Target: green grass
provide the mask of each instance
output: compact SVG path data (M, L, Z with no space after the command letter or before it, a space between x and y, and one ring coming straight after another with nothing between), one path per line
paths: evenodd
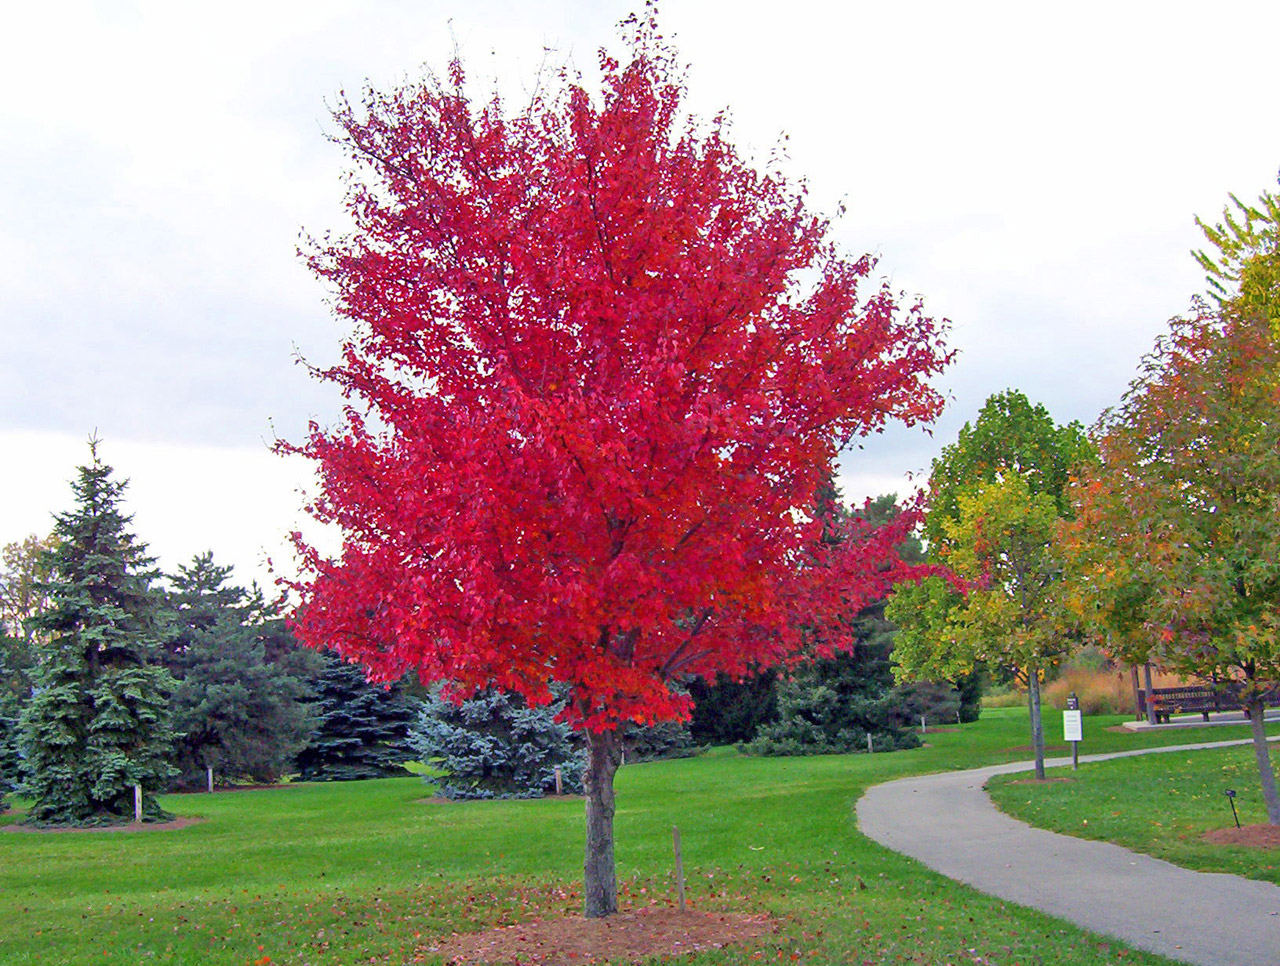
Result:
M1267 822L1252 745L1225 749L1165 754L1081 765L1079 770L1051 769L1047 783L1027 782L1025 775L996 776L987 787L1000 809L1032 825L1085 838L1110 841L1187 868L1240 875L1280 884L1280 852L1208 843L1202 837L1209 830L1235 827L1226 789L1236 790L1236 806L1242 825Z
M0 834L0 964L34 964L240 963L327 964L430 962L429 937L580 909L583 805L575 800L430 804L422 781L407 778L373 782L290 785L279 789L163 798L166 809L205 820L181 830L134 833ZM871 842L856 832L853 805L866 786L906 774L968 767L1024 757L1028 740L1025 710L986 711L981 722L928 735L929 748L891 754L782 759L744 759L724 749L699 758L624 767L618 775L617 856L624 908L672 902L671 825L680 825L691 898L698 907L765 910L782 919L782 930L748 951L700 952L689 963L789 962L817 963L1165 963L1163 959L1100 940L1058 920L979 895ZM1211 729L1145 735L1111 734L1090 718L1088 752L1231 737L1244 729Z

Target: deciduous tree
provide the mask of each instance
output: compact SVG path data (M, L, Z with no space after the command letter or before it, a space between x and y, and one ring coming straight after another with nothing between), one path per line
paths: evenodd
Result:
M1067 488L1073 468L1094 459L1094 448L1077 422L1058 426L1043 405L1032 405L1023 393L1012 390L990 397L973 425L968 424L933 464L925 524L930 556L960 577L965 591L936 577L897 592L886 613L900 628L893 656L903 679L947 680L972 671L978 663L1008 670L1027 687L1036 776L1043 778L1044 740L1038 689L1043 672L1059 660L1070 644L1058 596L1061 565L1054 548L1058 523L1071 514Z
M7 544L0 553L0 630L7 630L11 637L21 640L30 648L36 645L36 630L30 619L47 608L49 602L45 591L51 576L46 569L52 557L51 553L56 547L56 537L52 535L43 538L32 535L23 540Z
M931 553L945 552L950 540L946 529L960 519L960 496L1011 472L1021 475L1031 495L1048 494L1061 514L1067 515L1071 503L1065 493L1074 465L1093 457L1093 448L1081 424L1075 421L1058 425L1043 404L1033 404L1023 392L1011 389L989 396L973 423L965 422L955 442L947 445L933 462L930 474L924 532Z
M869 736L876 751L919 747L918 717L913 720L914 698L895 688L890 659L895 626L885 618L885 598L867 603L861 610L840 615L840 630L851 633L853 642L849 650L806 662L777 687L778 721L763 724L744 749L753 754L787 755L840 753L866 751ZM819 517L824 524L824 542L838 546L851 522L865 521L878 527L892 520L901 512L894 495L883 495L855 511L844 507L833 484L819 494ZM924 556L919 539L913 534L897 549L905 561L920 563ZM832 632L832 628L815 626L809 629L816 640Z
M339 364L322 373L351 400L342 426L314 431L294 449L318 462L324 485L315 513L344 531L343 552L333 560L307 549L298 632L307 643L335 648L386 681L414 669L425 680L448 680L459 697L494 686L544 705L557 681L569 687L564 719L588 733L585 907L589 917L616 911L612 817L621 725L685 718L689 698L670 683L723 671L736 678L785 659L802 645L802 619L833 614L879 596L896 574L889 564L908 521L824 550L805 511L842 445L898 419L910 423L933 417L940 400L926 385L946 360L935 321L873 280L874 259L845 257L831 244L827 221L807 211L803 188L744 162L727 141L722 117L704 125L682 114L683 80L651 20L636 25L626 64L602 54L599 93L564 75L544 76L522 108L469 99L461 66L390 93L367 92L362 105L341 104L336 115L358 170L348 204L356 229L342 240L317 242L309 260L355 328Z
M1237 316L1254 316L1267 322L1276 336L1280 338L1280 197L1264 191L1256 204L1245 204L1231 194L1232 207L1224 209L1222 222L1214 225L1195 219L1213 248L1212 252L1198 251L1194 255L1208 273L1211 295Z
M1259 772L1271 824L1280 824L1280 806L1262 720L1267 691L1280 684L1280 448L1280 349L1265 312L1237 312L1229 301L1216 313L1203 306L1190 317L1176 319L1143 363L1141 373L1120 406L1106 414L1100 425L1101 465L1083 477L1076 491L1081 520L1089 520L1091 530L1074 535L1073 552L1085 560L1088 579L1078 589L1086 607L1106 626L1144 646L1163 666L1218 683L1249 711Z

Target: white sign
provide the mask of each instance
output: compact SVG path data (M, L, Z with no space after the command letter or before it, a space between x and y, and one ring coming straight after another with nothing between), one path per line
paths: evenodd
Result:
M1068 710L1063 712L1064 741L1083 741L1082 712L1078 710Z

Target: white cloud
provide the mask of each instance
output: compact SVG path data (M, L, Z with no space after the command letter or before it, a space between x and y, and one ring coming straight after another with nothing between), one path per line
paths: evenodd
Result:
M133 515L132 529L168 573L189 562L195 554L211 549L217 561L235 566L237 581L245 585L255 580L271 591L274 578L296 574L289 533L297 528L327 551L334 548L333 542L302 510L306 493L314 487L309 468L300 459L280 457L266 450L146 443L102 439L98 447L99 457L114 470L115 479L129 480L122 506ZM45 535L53 529L53 514L72 511L76 503L70 483L90 457L87 439L52 433L0 431L0 450L11 456L13 471L0 475L0 546L30 534Z

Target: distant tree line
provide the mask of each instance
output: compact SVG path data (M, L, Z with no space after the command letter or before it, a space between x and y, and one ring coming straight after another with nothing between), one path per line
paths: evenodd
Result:
M411 683L370 684L362 668L296 644L281 604L234 582L232 570L204 552L172 574L162 574L133 533L121 503L125 486L98 457L96 444L74 483L75 508L57 516L52 535L10 544L0 560L0 800L18 790L31 800L28 821L46 825L96 825L128 821L134 815L134 786L141 786L144 820L164 820L158 792L204 789L211 776L217 786L274 783L289 775L305 780L351 780L403 774L406 760L421 761L441 794L459 798L530 796L553 792L558 767L562 792L581 792L582 741L556 717L560 706L530 707L514 695L485 691L461 703ZM699 745L734 743L753 755L865 751L868 735L878 751L917 745L916 724L954 719L961 710L960 695L949 687L895 686L888 666L894 632L881 601L849 617L859 640L853 652L805 664L786 676L771 672L740 682L691 683L694 713L689 725L630 726L623 739L628 762L693 753ZM898 512L892 497L883 497L855 515L841 508L834 487L819 498L829 540L843 539L843 522L861 515L878 524ZM823 629L811 629L816 647Z
M232 583L232 571L204 552L172 575L161 575L120 507L124 486L98 458L95 442L91 460L74 481L75 509L57 516L52 536L9 545L0 560L0 798L19 790L32 800L27 820L42 825L97 825L127 821L135 815L134 786L141 786L144 819L164 819L155 795L161 791L204 788L211 774L218 785L274 782L297 770L310 780L403 774L413 709L400 684L385 688L367 683L362 672L331 656L297 647L279 604L268 602L259 588L246 589Z

